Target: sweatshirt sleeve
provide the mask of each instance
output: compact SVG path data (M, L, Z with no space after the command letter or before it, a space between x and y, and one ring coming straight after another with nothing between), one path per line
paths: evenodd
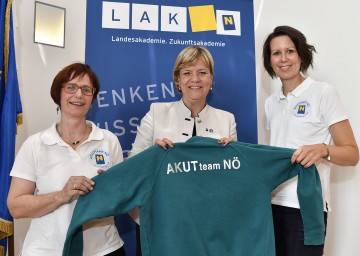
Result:
M304 245L319 245L324 244L325 238L325 230L323 204L321 183L319 175L315 165L308 168L304 168L299 164L296 165L298 176L298 184L297 191L304 228Z
M320 177L315 165L305 169L301 164L292 164L290 160L294 150L286 148L276 147L265 145L258 145L238 143L236 148L246 156L246 161L253 166L253 170L257 170L259 182L266 185L269 189L269 193L282 183L296 176L298 177L297 192L304 228L304 245L317 245L324 244L325 236L325 231L322 192Z
M298 177L297 192L304 229L304 245L319 245L324 244L325 236L325 230L322 191L320 177L315 165L305 169L301 164L292 164L290 160L293 150L289 149L272 147L273 149L268 148L267 156L273 155L272 156L274 160L273 164L266 164L266 166L274 166L270 168L264 168L265 171L268 170L266 175L271 175L267 177L274 188L290 178L297 176Z
M110 216L115 216L129 211L136 207L145 205L149 196L160 165L167 151L157 146L153 146L137 155L122 162L110 168L105 172L93 178L95 183L94 190L90 192L86 195L79 198L75 207L70 225L67 234L62 256L69 255L82 255L83 248L82 225L88 221L93 219L102 218Z

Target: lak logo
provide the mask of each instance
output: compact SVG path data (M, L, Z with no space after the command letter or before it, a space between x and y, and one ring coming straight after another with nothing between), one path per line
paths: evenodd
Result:
M189 30L188 21L191 25L190 32L216 31L216 35L222 35L241 36L241 19L239 11L221 10L215 10L214 5L187 6L175 6L148 4L131 3L132 1L117 2L111 1L102 1L102 28L134 30L173 32L185 33Z

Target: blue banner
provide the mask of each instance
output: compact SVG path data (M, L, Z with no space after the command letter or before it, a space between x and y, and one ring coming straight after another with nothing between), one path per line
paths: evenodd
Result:
M134 3L127 1L87 1L86 53L86 61L95 71L100 76L101 88L98 98L89 114L89 118L95 121L99 127L106 128L118 135L126 157L126 151L130 150L136 134L136 128L142 118L149 109L151 103L157 101L173 101L179 99L180 95L176 92L172 78L172 70L178 53L188 45L199 45L207 47L212 54L215 62L214 88L208 97L208 104L234 113L238 126L238 141L257 143L256 89L253 12L253 1L230 0L226 1L205 1L201 0L183 1L165 0L161 1L153 1L149 5L147 1L138 1ZM200 27L203 21L205 28Z
M253 0L214 0L210 1L200 0L185 1L175 0L147 1L141 0L134 1L87 1L86 40L86 61L100 77L101 88L98 97L89 113L88 118L96 123L99 127L108 129L118 136L126 157L136 136L137 127L148 110L152 102L166 102L178 100L181 95L177 93L172 77L172 72L176 58L182 49L190 45L205 46L211 53L215 62L214 88L208 96L208 104L216 108L224 109L234 114L237 122L238 141L257 143L256 87Z
M9 212L6 202L11 179L9 175L12 168L15 156L16 129L18 124L22 123L22 119L18 117L22 112L17 76L14 41L11 12L11 7L12 1L1 1L1 29L0 33L3 39L1 51L0 87L1 85L0 94L0 249L3 250L6 256L6 250L7 240L3 238L13 235L13 219Z

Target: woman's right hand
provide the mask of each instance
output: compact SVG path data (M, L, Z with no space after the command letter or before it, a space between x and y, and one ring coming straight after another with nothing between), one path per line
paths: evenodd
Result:
M154 141L154 145L156 144L160 146L164 149L166 150L169 147L174 147L174 143L170 140L166 138L161 139L163 140L157 139Z
M71 176L61 190L45 194L35 194L36 186L35 182L16 177L13 177L11 183L8 195L7 202L10 212L15 219L22 218L33 218L42 216L55 210L61 206L61 205L69 203L92 190L95 183L90 179L84 176Z
M225 138L220 138L218 141L218 143L223 145L224 146L225 146L234 141L234 138L230 137L223 137Z
M60 192L61 195L64 201L63 200L64 203L71 202L74 198L75 197L79 196L84 195L93 190L93 187L95 183L90 179L84 176L71 176L63 188Z

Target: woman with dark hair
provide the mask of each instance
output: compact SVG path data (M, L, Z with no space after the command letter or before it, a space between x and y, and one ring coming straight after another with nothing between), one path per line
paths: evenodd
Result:
M359 159L359 150L350 123L336 91L332 85L322 82L318 82L306 75L308 68L313 65L313 54L316 50L314 46L307 43L306 37L297 29L287 26L278 26L267 38L263 46L263 63L266 70L272 78L279 77L282 84L281 90L270 96L265 103L265 112L267 120L267 128L270 132L270 145L297 149L290 160L294 163L301 163L305 168L315 164L320 174L324 206L325 225L327 218L327 213L330 209L330 172L331 164L346 166L353 166L357 164ZM273 215L277 256L314 256L323 255L324 245L316 246L304 246L303 226L297 194L297 177L279 186L272 194Z
M99 128L93 123L86 120L86 115L99 91L99 82L97 76L88 65L81 63L74 63L62 69L56 76L51 87L51 96L61 112L60 122L54 124L49 128L31 136L25 141L17 155L11 172L12 180L8 196L8 205L10 212L14 218L33 218L24 242L21 254L23 256L61 255L67 231L77 199L95 189L94 184L91 178L123 160L122 150L119 141L113 133ZM83 255L101 256L106 255L125 255L123 248L123 242L118 233L112 217L90 221L84 225L84 248Z

